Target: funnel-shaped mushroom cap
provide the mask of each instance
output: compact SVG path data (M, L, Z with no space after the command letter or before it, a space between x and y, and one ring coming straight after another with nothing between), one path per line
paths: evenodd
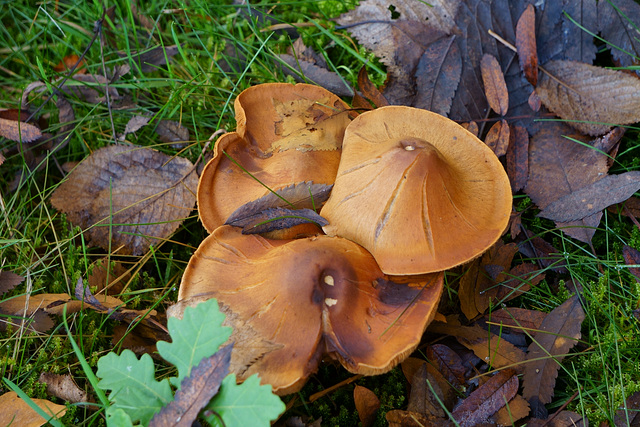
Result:
M344 129L350 120L345 111L350 107L334 94L321 87L307 84L268 83L253 86L245 90L236 98L234 106L237 124L236 132L245 140L265 151L269 151L274 143L278 146L285 146L288 139L297 139L301 144L295 148L301 148L305 145L312 146L314 150L323 149L335 149L336 140L341 143ZM312 141L305 143L305 138Z
M215 298L265 339L282 347L266 354L239 375L242 379L259 372L262 382L272 384L278 394L291 393L301 388L307 377L315 371L323 354L335 356L351 373L376 374L388 371L416 348L427 325L433 317L442 291L442 273L430 275L426 283L409 285L387 282L372 256L358 245L345 239L322 236L307 239L271 241L256 235L242 235L237 228L222 226L205 239L191 259L185 271L179 291L179 300L205 296Z
M308 181L319 184L333 184L339 163L340 151L309 151L289 150L265 155L234 132L223 135L217 142L214 151L214 158L205 166L199 182L197 195L199 216L204 226L210 233L223 224L236 209L245 204L261 197L269 192L265 185L274 191L293 184Z
M317 184L333 184L338 166L344 131L350 120L345 103L325 89L305 84L264 84L247 89L238 96L235 104L238 127L237 131L222 136L216 143L214 157L205 167L198 186L198 208L200 217L206 229L211 232L224 223L230 214L241 206L268 193L264 185L274 190L305 181L312 181Z
M391 275L419 274L444 270L472 260L490 247L500 236L507 226L512 202L510 183L503 167L492 151L473 135L451 120L429 111L409 107L389 106L364 113L355 119L346 130L337 178L330 197L320 213L331 223L323 228L327 234L341 236L360 244L371 252L384 272Z

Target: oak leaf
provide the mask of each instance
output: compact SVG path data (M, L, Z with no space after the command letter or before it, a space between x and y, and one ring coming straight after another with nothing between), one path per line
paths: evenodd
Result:
M39 427L47 423L47 419L42 418L39 414L30 407L29 404L19 397L15 392L11 391L0 395L0 425L10 426L9 425L25 427ZM51 415L51 418L58 418L63 416L67 410L65 406L56 404L47 400L32 398L32 401L46 413Z

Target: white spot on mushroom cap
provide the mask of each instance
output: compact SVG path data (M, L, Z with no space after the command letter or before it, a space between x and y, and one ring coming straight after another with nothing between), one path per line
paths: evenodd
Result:
M324 277L324 283L330 286L334 286L334 278L332 276L328 275Z
M335 305L339 301L336 299L330 298L326 298L325 300L325 304L330 307Z
M404 147L406 149L404 150L411 151L415 150L415 147L411 145L408 145Z

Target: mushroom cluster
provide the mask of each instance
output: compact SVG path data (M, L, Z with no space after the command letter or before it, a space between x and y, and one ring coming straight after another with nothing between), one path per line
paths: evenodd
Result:
M443 270L473 260L497 241L507 226L512 203L509 180L495 154L477 138L452 121L434 113L409 107L384 107L353 117L345 103L326 90L306 84L269 84L252 87L238 96L235 105L238 129L221 137L215 145L214 157L205 167L197 190L199 218L210 233L191 258L183 276L179 293L179 304L213 297L236 322L234 334L241 336L243 327L269 346L246 361L233 364L240 380L258 372L263 383L271 384L275 393L286 394L299 390L324 357L336 359L350 372L370 375L383 373L393 368L416 348L426 327L434 317L443 288ZM329 224L306 230L304 238L275 240L254 234L243 234L239 228L223 224L235 210L268 194L300 184L334 184L328 200L319 213Z

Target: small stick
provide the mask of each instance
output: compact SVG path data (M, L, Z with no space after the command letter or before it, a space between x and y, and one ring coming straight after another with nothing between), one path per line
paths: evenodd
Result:
M358 374L328 388L314 394L309 397L309 402L312 403L322 397L345 385L349 384L363 377L363 375Z

